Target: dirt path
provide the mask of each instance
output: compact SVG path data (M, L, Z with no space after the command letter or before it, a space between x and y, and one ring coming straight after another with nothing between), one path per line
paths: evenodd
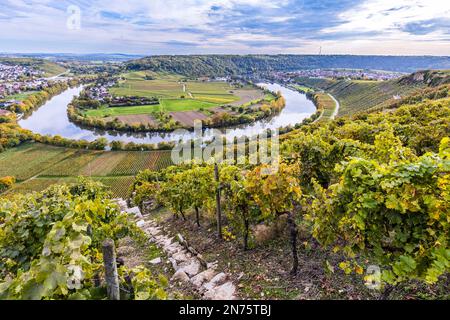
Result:
M340 108L340 104L338 100L335 97L328 93L328 96L335 102L336 106L334 110L332 115L330 117L331 120L335 119L338 114Z
M335 102L335 108L333 112L329 117L328 119L330 120L334 120L338 114L340 108L340 104L337 99L333 98L335 97L328 93L327 93L330 98ZM325 112L325 110L323 110L320 115L314 122L318 122L322 119Z

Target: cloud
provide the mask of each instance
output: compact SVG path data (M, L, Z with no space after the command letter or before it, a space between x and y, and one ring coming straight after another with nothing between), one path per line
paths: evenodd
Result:
M390 38L407 39L407 35L422 34L424 33L415 31L426 28L426 24L431 21L447 21L432 29L428 28L429 31L441 31L429 35L436 36L434 40L442 40L443 36L450 35L450 30L448 27L448 22L450 18L450 2L438 0L369 0L339 14L338 17L341 21L339 25L321 30L325 34L333 34L338 37L339 34L356 35L369 32L381 34L385 37Z

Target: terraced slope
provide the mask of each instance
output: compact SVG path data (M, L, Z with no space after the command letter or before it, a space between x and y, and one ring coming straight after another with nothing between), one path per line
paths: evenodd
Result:
M135 176L139 171L147 169L159 170L172 164L170 151L89 151L50 146L37 143L26 143L0 154L0 176L14 176L19 182L7 192L6 196L18 193L25 193L35 191L40 191L53 184L75 182L78 176L88 176L105 184L110 187L116 197L127 197L128 190Z
M338 99L341 105L339 116L351 115L358 112L380 107L387 106L407 96L412 95L427 87L436 86L450 82L450 71L421 71L395 80L385 81L338 80L311 78L300 78L296 79L297 83L328 92Z

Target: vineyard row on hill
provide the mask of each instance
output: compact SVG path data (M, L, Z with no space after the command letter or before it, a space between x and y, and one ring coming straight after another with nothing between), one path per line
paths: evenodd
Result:
M145 171L139 174L134 185L134 201L141 206L150 203L159 203L172 211L174 215L185 219L188 211L193 210L197 225L204 218L226 224L226 232L242 239L244 250L252 246L252 231L257 224L270 225L284 216L287 220L292 252L292 273L298 272L297 243L298 224L306 227L310 235L323 246L346 257L338 266L347 273L362 274L369 264L382 265L382 280L389 285L413 279L434 283L450 270L450 250L448 246L450 201L450 98L444 98L402 106L391 113L361 114L353 119L343 118L325 123L318 123L306 126L285 136L281 147L282 159L277 171L272 175L268 166L250 166L219 165L216 175L213 166L189 164L168 168L160 172ZM224 229L218 224L219 236ZM226 217L215 217L221 211Z

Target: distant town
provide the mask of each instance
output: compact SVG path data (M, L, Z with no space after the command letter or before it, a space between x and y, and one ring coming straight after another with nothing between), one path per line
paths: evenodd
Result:
M274 79L280 81L287 82L291 79L302 77L307 78L326 78L338 80L344 80L342 79L353 80L362 80L381 81L385 81L395 79L405 75L404 73L384 71L380 70L370 70L348 69L313 69L309 70L302 70L291 72L273 72L269 75Z
M56 77L48 78L44 78L44 72L40 71L28 66L4 64L0 63L0 109L6 109L11 105L19 103L21 99L34 92L39 91L47 87L52 83L65 80L65 79Z
M30 66L17 65L0 63L0 108L4 114L10 105L19 103L28 96L28 95L46 88L52 83L67 80L63 77L57 77L45 78L43 72ZM308 78L322 78L337 79L360 80L385 81L401 77L404 73L375 70L343 69L313 69L309 70L301 70L290 72L272 72L267 75L272 80L288 83L297 78L303 77ZM109 88L117 84L118 78L112 77L110 78L104 78L93 85L87 88L86 93L90 99L99 101L101 104L106 101L120 104L124 97L117 97L114 100L109 91ZM210 82L221 81L230 82L232 77L199 77L197 80L205 82ZM144 101L135 101L139 104L144 103Z

